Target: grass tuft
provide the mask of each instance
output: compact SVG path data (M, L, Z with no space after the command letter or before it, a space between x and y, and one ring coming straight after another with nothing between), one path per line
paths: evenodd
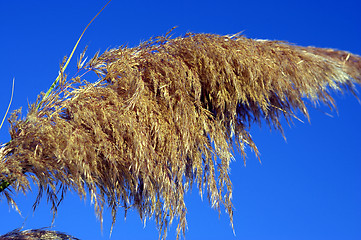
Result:
M281 119L286 119L290 124L300 113L308 118L307 103L323 102L334 109L335 105L331 91L352 91L355 95L354 84L361 84L361 57L344 51L296 46L284 42L249 39L240 35L226 36L191 33L172 39L168 35L149 40L134 48L123 47L107 51L79 65L82 70L95 72L101 78L95 83L86 82L86 75L80 75L69 80L65 78L47 94L39 96L38 101L31 105L25 119L20 119L20 111L13 112L10 118L10 129L11 141L1 149L0 180L13 179L12 187L17 191L28 192L31 180L38 184L39 194L35 206L39 203L42 194L47 195L54 213L69 188L85 198L88 193L101 220L104 206L111 207L114 224L119 209L136 208L142 221L154 217L162 237L166 238L168 226L176 219L178 236L185 232L187 207L183 197L194 184L202 194L206 194L212 206L220 212L223 207L229 215L231 224L233 220L232 185L229 173L234 147L246 158L245 148L250 147L258 157L258 150L249 133L250 124L264 122L270 127L282 132Z
M14 230L1 236L0 235L0 240L78 240L80 239L71 236L64 233L42 229L26 230L16 229Z

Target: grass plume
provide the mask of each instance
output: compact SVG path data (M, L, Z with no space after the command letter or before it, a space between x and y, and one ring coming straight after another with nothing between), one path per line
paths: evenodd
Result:
M20 229L16 229L14 230L1 236L0 235L0 240L78 240L80 239L71 236L64 233L42 229L26 230L21 231Z
M224 36L205 34L189 34L172 39L167 36L152 39L134 48L120 47L95 56L85 64L80 64L85 71L94 71L100 78L98 82L89 83L83 75L68 80L64 78L47 96L41 95L38 101L31 106L25 118L21 118L20 110L12 113L10 120L11 141L1 149L0 164L0 179L14 182L10 185L17 191L28 192L31 179L38 184L39 190L36 206L45 192L54 213L69 188L75 191L83 198L89 192L100 220L105 206L111 207L114 223L119 207L126 212L130 208L137 209L142 220L154 217L161 236L166 237L168 227L174 219L178 220L178 236L186 231L186 207L184 196L189 188L196 185L202 195L206 194L212 206L219 211L224 207L233 223L232 185L229 173L234 147L246 158L245 148L249 146L258 156L258 150L249 133L250 124L263 122L282 132L281 118L291 122L299 111L308 118L307 102L323 102L331 107L336 107L330 91L354 91L354 83L361 83L361 57L344 51L297 46L277 41L255 40L236 35ZM8 194L6 188L2 193Z

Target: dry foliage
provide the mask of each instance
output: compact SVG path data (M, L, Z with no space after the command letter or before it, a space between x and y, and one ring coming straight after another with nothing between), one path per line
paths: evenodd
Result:
M60 232L46 230L42 229L28 230L21 231L20 229L16 229L4 235L0 236L0 240L79 240L79 239Z
M44 191L55 213L68 188L74 190L83 198L89 191L97 213L101 220L104 206L112 208L113 222L120 207L126 212L130 208L137 209L142 220L154 217L161 235L165 239L168 226L174 219L178 220L178 235L186 230L186 216L187 210L184 198L186 191L195 183L201 194L206 193L212 206L220 212L222 205L228 213L232 224L232 186L229 174L232 151L235 146L245 158L245 147L250 147L257 155L258 151L249 133L249 125L264 121L271 127L282 131L281 118L291 122L299 111L308 117L305 101L323 102L334 108L334 103L329 90L353 90L353 82L361 83L361 56L337 50L295 46L284 42L248 39L242 36L224 36L205 34L188 34L178 38L159 37L134 48L120 47L95 56L87 63L79 61L78 68L96 72L101 79L95 83L86 82L83 75L67 80L64 74L56 89L45 99L33 104L25 118L21 118L19 110L11 115L11 140L1 150L0 178L9 182L16 191L28 192L30 178L39 185L38 203ZM10 192L7 188L3 193L12 204Z

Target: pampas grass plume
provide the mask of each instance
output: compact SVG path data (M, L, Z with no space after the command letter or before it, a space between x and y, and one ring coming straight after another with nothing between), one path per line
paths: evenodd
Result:
M232 185L229 173L235 147L246 159L245 148L249 147L258 156L258 150L249 133L250 124L264 122L272 128L282 131L281 118L286 119L290 124L300 112L308 118L307 102L323 102L334 108L334 101L329 92L346 90L354 93L354 83L361 83L361 57L344 51L296 46L285 42L249 39L240 35L226 36L190 33L172 40L168 35L150 40L134 48L120 47L95 56L86 63L81 60L79 66L86 71L93 71L101 78L95 83L88 82L83 74L69 80L63 74L56 87L44 99L42 94L38 101L31 105L28 114L22 119L20 111L13 112L10 118L10 129L11 141L1 149L0 179L9 183L15 191L26 192L30 190L30 180L35 181L39 188L39 192L35 207L44 193L52 205L54 213L69 188L78 193L81 198L89 195L101 220L104 206L111 207L114 224L119 208L126 213L129 208L136 209L142 221L154 217L162 237L166 237L167 229L174 219L178 220L178 236L185 233L187 208L183 196L195 184L202 195L206 195L214 208L221 212L222 205L229 215L231 224L233 215L232 196ZM14 203L8 188L2 189L9 202Z

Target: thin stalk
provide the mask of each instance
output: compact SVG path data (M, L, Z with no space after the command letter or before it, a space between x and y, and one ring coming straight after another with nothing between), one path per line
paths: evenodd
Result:
M54 81L49 89L44 96L42 100L43 101L40 101L37 107L37 111L39 109L40 105L49 95L55 87L58 82L63 74L62 74L66 69L69 63L72 58L74 53L84 34L87 29L90 25L95 19L104 9L112 0L109 0L103 7L93 18L88 24L83 31L72 50L72 51L69 57L63 67L62 66L57 77L55 81Z
M4 116L0 125L0 129L1 129L8 113L11 105L12 103L13 96L14 90L14 84L15 78L13 78L12 88L11 97L9 102L8 107L6 111Z

